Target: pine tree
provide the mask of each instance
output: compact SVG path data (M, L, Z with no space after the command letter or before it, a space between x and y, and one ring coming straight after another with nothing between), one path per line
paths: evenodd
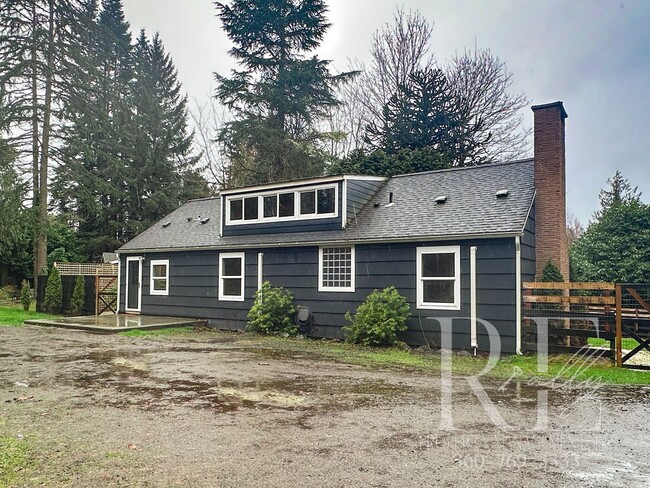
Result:
M325 16L327 9L324 0L236 0L230 5L217 3L218 15L228 36L235 46L229 52L240 64L241 70L233 70L230 79L217 74L217 98L235 113L236 118L221 131L220 138L225 144L228 156L233 166L231 184L259 183L322 174L325 163L324 154L317 148L317 142L324 137L315 124L331 109L339 104L333 92L336 86L353 76L351 72L332 75L329 71L329 63L309 54L319 46L329 25Z

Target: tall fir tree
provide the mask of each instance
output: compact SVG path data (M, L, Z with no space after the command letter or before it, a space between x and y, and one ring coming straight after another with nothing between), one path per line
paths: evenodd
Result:
M134 77L131 88L134 112L133 119L134 134L133 149L128 175L130 209L127 233L132 236L147 228L163 215L172 211L181 203L189 198L206 196L209 191L196 168L198 158L191 155L192 134L188 132L187 96L182 93L176 70L157 33L149 42L145 32L141 31L134 48L133 57Z
M112 251L173 209L186 199L206 195L209 190L203 178L195 167L196 159L189 155L192 135L188 133L186 99L182 94L174 66L157 34L150 42L143 31L132 46L129 26L124 17L121 0L103 0L101 8L92 0L85 3L85 15L95 26L79 36L83 58L78 69L86 85L78 95L67 101L66 108L71 122L67 128L63 164L57 172L54 193L60 208L70 222L78 226L80 239L86 243L87 258L97 258L105 251Z
M235 0L229 5L217 3L218 15L228 36L235 46L228 52L239 62L241 69L234 69L229 78L217 74L217 98L235 113L235 118L220 132L220 140L224 143L231 165L231 185L252 184L322 174L326 158L317 145L326 135L318 130L317 122L326 115L328 110L340 104L334 93L336 86L352 77L356 73L350 72L334 75L329 72L329 62L309 54L319 46L329 25L326 19L327 8L324 0Z

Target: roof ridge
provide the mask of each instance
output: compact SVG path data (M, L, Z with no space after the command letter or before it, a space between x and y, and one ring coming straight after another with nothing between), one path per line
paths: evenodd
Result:
M426 174L437 173L442 173L476 169L489 167L502 166L513 164L519 164L527 162L532 162L535 160L532 158L527 158L510 161L497 162L468 166L447 168L445 169L433 170L395 175L390 178L395 178L413 176L417 176Z

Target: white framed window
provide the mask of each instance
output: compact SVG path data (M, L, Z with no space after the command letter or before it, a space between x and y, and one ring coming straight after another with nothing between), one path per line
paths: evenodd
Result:
M169 291L169 260L151 260L150 265L150 295L168 295Z
M424 309L453 310L460 310L460 246L441 246L437 247L423 247L417 248L416 282L417 300L417 308Z
M219 300L226 301L244 301L245 273L245 252L237 252L235 253L220 253L219 258L219 291L218 289Z
M355 246L333 247L321 247L319 251L319 278L318 291L355 292Z
M277 221L296 220L303 220L334 217L338 216L338 206L339 192L338 185L332 184L288 189L276 190L250 195L226 197L226 225L235 225Z

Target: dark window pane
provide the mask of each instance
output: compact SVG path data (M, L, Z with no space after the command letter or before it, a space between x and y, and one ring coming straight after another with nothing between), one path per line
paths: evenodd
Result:
M318 214L329 213L335 213L335 188L330 188L328 189L317 190L318 196Z
M279 216L281 217L294 216L294 193L284 193L279 195Z
M300 214L315 214L315 191L309 191L305 192L300 192Z
M163 279L166 275L166 265L154 265L153 268L153 277L163 277Z
M241 220L242 218L243 203L242 200L231 200L230 203L230 220Z
M165 279L155 279L153 280L154 290L163 290L163 292L166 288L167 280Z
M241 276L242 272L241 271L241 258L223 258L222 261L222 266L223 268L221 272L222 276Z
M244 220L254 220L258 219L258 197L251 197L244 200Z
M423 280L423 298L425 303L445 303L454 304L454 282L450 280Z
M271 196L265 196L263 199L263 209L265 218L273 217L277 217L277 198L276 194Z
M222 295L227 296L241 296L241 278L225 278L222 280L223 286Z
M422 254L422 277L455 277L455 258L454 253L446 253L442 254Z

